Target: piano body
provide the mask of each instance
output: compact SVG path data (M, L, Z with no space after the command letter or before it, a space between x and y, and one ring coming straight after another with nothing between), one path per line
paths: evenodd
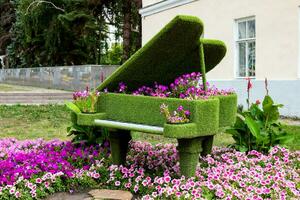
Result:
M215 96L207 99L191 100L175 98L163 98L157 97L106 92L100 94L97 104L97 114L77 114L76 119L77 124L81 125L105 127L109 128L109 137L111 144L112 159L114 164L124 164L128 147L128 142L131 140L130 131L136 131L162 135L166 137L177 139L180 162L181 174L190 177L195 175L195 170L198 163L200 152L203 156L211 152L213 136L219 132L220 128L232 125L235 121L237 106L237 96L234 94L223 96ZM126 83L128 92L132 92L142 86L149 86L156 82L160 84L167 85L173 82L175 78L183 74L194 72L201 72L203 77L219 63L225 55L226 51L225 45L222 41L205 39L201 38L203 31L203 23L197 17L180 15L176 17L170 22L155 36L143 47L138 51L126 62L120 67L98 87L99 92L105 89L109 91L116 91L120 82ZM181 105L186 109L190 110L190 123L180 124L167 124L165 118L160 113L160 105L166 103L170 109L174 110Z

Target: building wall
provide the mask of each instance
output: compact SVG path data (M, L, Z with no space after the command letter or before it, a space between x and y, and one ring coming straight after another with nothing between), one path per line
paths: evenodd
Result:
M300 32L300 0L168 0L157 2L157 0L144 0L147 6L139 12L143 15L143 45L151 38L167 23L174 17L179 14L194 15L202 19L204 23L204 37L207 38L219 39L225 42L228 50L227 54L223 60L215 69L208 73L208 80L220 88L234 88L239 97L239 104L246 106L246 90L247 84L245 80L236 78L235 62L236 58L236 44L235 40L236 28L236 20L247 17L255 17L256 25L256 78L252 80L254 86L251 92L251 100L253 103L257 99L261 100L265 94L264 84L263 80L266 76L269 80L269 86L270 94L274 99L276 103L281 103L285 105L280 114L287 116L295 116L300 117L300 58L299 42ZM152 7L150 3L155 3Z
M202 19L205 26L204 37L219 39L225 42L228 48L227 55L217 68L208 74L208 78L219 80L230 80L235 79L236 75L235 70L235 39L236 25L235 20L241 18L254 16L256 21L256 79L261 80L267 77L273 80L295 80L299 78L299 66L298 62L299 46L299 10L300 0L207 0L194 0L189 3L146 16L143 17L143 43L145 43L153 36L167 23L175 16L179 14L195 15ZM157 0L144 0L144 6L153 3L157 6ZM162 4L169 1L161 1Z

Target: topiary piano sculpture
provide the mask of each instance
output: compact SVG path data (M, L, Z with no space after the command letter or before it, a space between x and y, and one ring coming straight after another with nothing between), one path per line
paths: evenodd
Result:
M96 107L97 114L87 114L79 113L75 118L76 123L80 125L105 127L109 128L109 137L111 144L112 159L114 164L124 164L128 147L128 143L131 139L130 131L136 131L162 135L165 137L176 138L178 142L178 148L180 159L180 164L181 174L189 177L194 176L200 153L204 155L208 154L211 150L213 141L213 136L223 127L232 125L235 121L237 102L237 97L235 94L223 95L216 95L208 98L198 99L164 98L149 96L105 92L100 95L97 102ZM200 19L192 16L177 16L170 22L142 48L138 51L126 62L120 67L98 87L99 92L105 89L109 91L117 91L120 82L127 83L127 92L132 92L141 86L146 86L158 82L162 84L168 85L177 77L183 74L195 72L201 72L204 90L206 90L206 73L213 69L222 59L225 56L226 48L223 42L216 40L200 39L203 32L203 24ZM167 105L172 109L176 109L180 105L190 110L190 119L189 123L177 124L168 124L160 112L160 107L163 103Z

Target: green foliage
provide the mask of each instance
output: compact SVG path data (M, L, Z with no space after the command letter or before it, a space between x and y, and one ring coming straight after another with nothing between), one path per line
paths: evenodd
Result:
M118 47L109 49L109 43L112 36L118 41L122 37L124 16L124 12L129 12L131 17L131 25L138 30L136 33L130 29L133 32L130 44L131 53L136 51L140 46L140 26L141 22L137 6L133 6L131 10L123 10L124 0L104 0L100 1L86 0L78 0L74 1L64 0L51 0L47 1L31 0L11 0L13 6L12 19L16 17L16 21L9 22L12 27L12 42L8 42L9 46L6 45L9 55L11 67L30 67L64 65L93 64L120 64L121 57L123 50ZM142 0L132 1L133 5L139 5ZM4 10L3 12L0 5L1 14L11 12ZM1 25L0 30L0 37L3 31ZM2 0L8 3L9 0Z
M108 136L108 132L107 129L103 128L96 127L91 125L95 119L97 119L101 118L101 114L97 113L93 114L87 114L81 113L80 109L74 104L70 102L67 102L66 105L71 111L71 125L67 127L67 130L68 136L72 136L72 142L75 143L96 144L101 144L106 140Z
M275 104L271 97L267 94L264 99L262 105L261 109L258 104L252 104L248 111L240 111L237 117L235 125L231 128L226 130L227 133L231 134L235 141L235 144L231 145L240 151L246 151L255 150L260 151L266 153L270 150L270 148L276 145L283 145L287 144L293 140L293 135L287 133L279 122L279 108L283 106L282 104Z
M103 57L102 62L104 64L117 65L121 64L122 60L122 55L123 49L121 45L117 43L118 44L113 44L112 46Z
M10 30L15 20L14 0L0 0L0 44L0 55L2 55L6 54L6 49L9 44L10 44L12 37ZM0 66L1 68L1 64L0 62Z
M95 105L97 101L98 97L100 93L96 91L88 91L88 89L84 91L73 92L73 107L75 106L79 109L76 111L80 110L83 113L95 113ZM79 113L77 112L75 111L75 113Z
M65 104L67 107L68 108L73 112L76 113L80 113L81 111L76 104L75 104L71 102L65 102Z
M95 144L102 144L108 137L108 133L107 129L103 128L88 126L81 126L74 123L72 123L72 125L67 128L68 137L69 136L73 136L72 141L75 144L80 143L84 143L88 145Z
M91 15L85 0L79 0L74 3L73 1L63 0L55 0L51 1L54 5L64 10L56 9L53 5L45 3L37 4L38 3L33 4L34 0L17 1L16 12L17 19L13 29L13 33L15 38L9 49L10 51L11 64L15 67L17 66L26 67L62 65L69 65L89 63L93 63L95 60L94 52L97 47L97 43L94 38L96 38L96 21Z

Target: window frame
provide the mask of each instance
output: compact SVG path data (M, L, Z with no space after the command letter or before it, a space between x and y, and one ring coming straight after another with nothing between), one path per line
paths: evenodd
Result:
M252 16L248 17L236 19L235 19L234 23L235 23L234 37L235 57L235 61L234 74L235 78L239 79L250 78L255 79L256 77L256 35L257 37L256 30L256 20L255 16ZM251 21L254 20L255 26L255 36L251 38L246 38L240 39L239 36L239 23L244 22ZM255 75L253 76L249 76L249 71L248 54L249 48L248 50L249 43L254 42L255 46ZM239 48L239 44L241 43L245 43L245 51L246 55L245 62L246 66L244 67L248 70L246 70L246 75L244 76L240 76L240 72L239 53L240 53ZM247 32L248 28L246 24L246 30L245 34L247 35Z

